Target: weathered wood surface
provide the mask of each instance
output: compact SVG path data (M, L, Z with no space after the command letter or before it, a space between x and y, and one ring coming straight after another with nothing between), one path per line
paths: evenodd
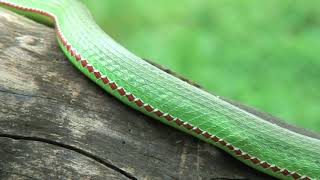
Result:
M56 42L53 29L41 25L2 9L0 9L0 142L0 179L137 179L273 179L244 165L218 149L147 117L142 114L127 107L106 93L85 77L71 65L59 49ZM311 136L318 136L312 133L304 132Z

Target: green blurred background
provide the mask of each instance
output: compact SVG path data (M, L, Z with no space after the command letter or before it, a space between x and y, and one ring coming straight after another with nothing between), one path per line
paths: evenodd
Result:
M291 123L320 132L320 93L320 59L319 55L320 43L320 1L316 0L301 1L293 0L183 0L176 1L168 0L155 1L137 0L82 0L89 8L100 26L116 40L139 56L150 59L175 71L197 82L216 94L230 98L285 119Z

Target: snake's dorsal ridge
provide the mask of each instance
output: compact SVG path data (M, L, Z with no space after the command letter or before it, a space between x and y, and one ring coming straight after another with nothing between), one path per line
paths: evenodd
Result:
M77 68L105 90L126 104L162 122L192 135L224 150L244 163L260 171L282 179L313 179L320 178L320 140L305 136L291 131L266 121L235 106L209 93L195 87L156 68L127 50L116 42L98 27L85 7L76 0L49 0L45 1L37 0L24 1L20 0L0 0L0 4L17 9L22 14L32 13L38 16L45 16L50 18L55 22L56 32L60 46L68 58Z

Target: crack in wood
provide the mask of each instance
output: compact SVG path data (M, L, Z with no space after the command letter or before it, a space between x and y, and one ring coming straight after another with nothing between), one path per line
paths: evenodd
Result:
M97 156L91 153L79 148L66 144L65 144L51 140L37 137L25 136L10 134L8 134L0 133L0 138L8 138L16 140L32 141L45 143L63 148L69 150L76 152L93 160L107 167L108 168L113 170L123 175L129 179L135 180L138 179L131 174L132 173L127 172L120 168L114 165L110 162L108 162Z
M197 179L196 175L201 179L240 179L273 179L268 176L255 171L232 158L227 154L216 148L159 123L124 105L111 96L105 93L79 72L68 62L56 43L53 30L14 14L0 8L1 16L6 16L5 21L0 21L0 57L3 61L0 72L3 78L0 84L0 125L3 130L2 135L9 137L11 141L22 140L12 146L8 141L1 142L4 138L0 138L0 146L6 147L0 157L0 169L9 163L19 165L17 172L27 165L31 169L28 173L33 176L38 171L44 178L49 172L53 179L61 179L55 172L60 172L63 178L69 175L84 175L83 169L94 167L100 167L91 175L103 179L109 177L139 179ZM34 146L23 146L23 144L37 144L36 140L42 146L58 145L48 148L48 153L55 161L49 165L68 163L78 165L67 173L53 169L46 169L47 156L43 156L42 152L32 153ZM66 149L66 153L74 154L73 159L87 159L100 166L92 166L84 163L89 161L70 161L68 155L55 154L55 149ZM27 164L18 157L24 158L29 155L33 156L27 160L36 163ZM38 162L44 162L42 169L38 169ZM261 117L272 122L273 117ZM175 75L171 70L163 69L168 73ZM43 39L40 41L32 41L32 39ZM113 170L109 165L122 173ZM247 109L242 106L238 104L241 109ZM15 39L20 36L19 42ZM287 129L293 129L289 125ZM78 93L75 97L73 92ZM10 156L7 160L5 156Z

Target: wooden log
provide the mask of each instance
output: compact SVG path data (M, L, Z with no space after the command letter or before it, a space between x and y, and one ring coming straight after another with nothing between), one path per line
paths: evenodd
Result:
M124 105L103 91L73 67L60 50L55 39L54 30L0 8L0 153L0 179L273 179L268 176L260 173L246 166L215 147L160 123ZM284 126L314 137L319 137L319 135L280 123ZM280 122L262 113L257 113L276 123ZM248 111L255 111L249 107Z

